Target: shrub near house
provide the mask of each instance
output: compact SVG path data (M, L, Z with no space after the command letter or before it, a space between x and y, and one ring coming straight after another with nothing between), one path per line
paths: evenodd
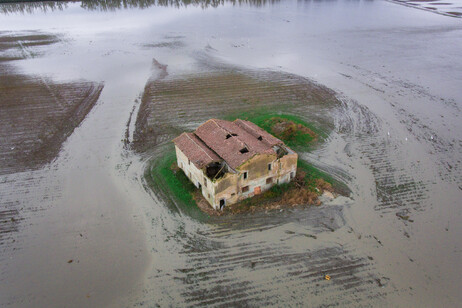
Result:
M274 185L290 182L296 175L298 155L284 144L281 140L273 136L256 125L250 122L238 119L232 122L223 120L212 119L199 126L193 133L184 133L173 140L175 145L178 167L182 169L188 178L201 190L202 194L214 209L221 209L225 206L261 193L269 189Z

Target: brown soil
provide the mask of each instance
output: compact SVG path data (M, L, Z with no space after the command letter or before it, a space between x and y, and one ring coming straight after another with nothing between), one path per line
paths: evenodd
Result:
M0 32L0 92L0 175L9 174L38 168L56 158L64 141L82 121L95 104L103 88L102 84L91 82L81 81L70 83L57 83L43 77L21 74L15 69L13 61L21 61L28 58L37 57L40 53L37 48L58 42L58 37L54 36L35 33L25 35L13 36L6 32ZM5 202L0 210L0 245L10 240L8 234L17 231L20 222L25 218L20 216L20 202Z
M261 109L282 110L289 113L310 115L307 120L328 131L333 128L331 121L319 115L330 114L326 111L339 104L334 92L305 78L280 72L258 72L239 70L235 68L218 67L219 72L204 73L173 80L169 79L166 66L161 66L157 61L153 61L153 68L161 78L157 80L150 79L146 84L136 122L134 136L133 148L139 152L149 151L157 145L169 141L182 132L189 129L184 125L204 122L211 118L221 118L227 115Z
M103 84L84 81L68 83L58 83L42 77L25 75L17 72L11 61L18 58L23 59L37 56L33 47L51 44L59 40L54 36L39 34L31 34L20 36L0 36L0 51L13 56L0 58L0 138L3 142L0 146L0 174L7 174L36 168L53 160L58 154L62 144L73 131L82 121L95 104L103 88Z
M271 128L273 135L279 138L284 140L288 140L295 136L298 133L307 134L311 136L315 141L317 138L317 134L307 127L301 124L294 123L293 121L289 121L278 117L274 117L269 119L274 123Z

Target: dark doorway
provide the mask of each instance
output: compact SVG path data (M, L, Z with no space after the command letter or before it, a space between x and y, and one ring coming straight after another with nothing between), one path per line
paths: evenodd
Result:
M219 202L220 210L224 210L223 209L225 205L225 199L220 199L220 204Z

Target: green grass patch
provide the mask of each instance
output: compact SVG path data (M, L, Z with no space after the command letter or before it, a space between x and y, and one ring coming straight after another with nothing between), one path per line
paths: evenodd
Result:
M283 203L287 202L288 196L292 198L301 198L319 195L322 190L326 188L326 185L333 188L337 192L346 196L349 192L348 188L342 183L336 180L326 173L307 163L299 159L297 176L294 181L274 186L260 195L249 198L242 201L237 204L225 207L225 212L236 214L250 211L254 208L276 203L280 201ZM156 192L160 193L173 209L189 215L191 217L203 220L209 218L197 205L192 195L198 190L193 183L187 178L183 171L176 166L176 155L174 149L167 151L162 157L152 162L152 164L147 175L150 184L155 188ZM299 183L303 183L301 188Z
M280 139L288 146L294 149L303 150L310 150L315 142L322 140L327 138L327 134L312 124L306 122L300 118L294 115L272 113L264 111L255 111L251 112L244 112L226 117L227 120L234 120L238 118L247 120L257 125L266 131Z
M299 170L305 171L305 180L308 186L311 190L315 190L316 186L316 180L323 180L328 183L333 187L334 191L342 195L347 196L350 194L350 190L344 183L339 181L335 179L327 173L300 159L298 159L297 166Z
M315 205L317 198L325 189L344 195L349 193L348 188L342 183L336 180L326 173L307 163L299 159L297 165L297 175L295 179L289 183L285 183L273 186L268 190L259 195L243 200L237 204L225 207L225 211L232 213L238 213L252 211L252 208L260 207L264 207L268 204L273 204L279 202L282 204L301 201L305 204L313 204L308 200L314 200Z
M304 173L305 171L305 180L308 186L311 190L315 190L315 186L316 187L315 183L317 179L321 179L328 183L332 185L334 185L336 182L331 176L324 172L318 169L312 165L306 162L299 159L298 160L297 165L298 169L303 171Z
M331 176L299 158L297 176L295 180L289 183L274 186L260 195L242 201L229 207L225 207L225 211L232 213L246 212L253 208L274 204L280 201L282 203L293 202L293 204L314 204L320 192L326 189L344 195L349 195L349 190L346 185L336 180ZM196 187L176 165L176 154L171 143L163 156L152 162L148 176L152 185L171 204L172 208L195 218L204 218L209 217L199 207L193 197L193 193L198 191ZM279 114L262 111L258 112L248 112L237 115L226 117L227 121L238 118L250 121L282 140L290 147L296 150L310 150L315 143L326 138L327 134L314 126L293 115ZM283 128L292 127L288 132L283 129L275 132L275 126L282 122L284 124ZM297 203L299 199L303 203Z
M191 194L197 189L193 183L189 180L182 170L176 167L176 154L174 150L168 150L162 157L152 162L151 168L149 170L148 177L149 181L157 190L163 194L166 199L181 207L180 210L196 218L204 218L206 216L198 207ZM173 207L173 209L179 209L174 207Z

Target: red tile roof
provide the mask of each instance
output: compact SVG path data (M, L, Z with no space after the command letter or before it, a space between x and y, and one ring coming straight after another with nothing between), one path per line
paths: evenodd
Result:
M257 138L261 137L263 142L267 143L270 147L277 145L282 144L282 141L279 139L270 134L255 124L251 122L239 119L237 119L232 123L234 123L249 133L256 138Z
M268 133L251 122L245 121L239 119L233 122L216 119L211 119L206 122L197 128L195 132L187 134L191 139L195 136L200 142L196 142L200 147L201 151L197 146L193 146L191 142L182 137L185 133L174 139L174 142L187 157L193 161L198 161L202 162L194 164L200 168L211 162L216 161L217 156L221 158L232 168L235 169L243 163L255 155L260 154L270 154L277 155L272 146L282 144L282 141ZM205 150L207 148L209 152Z
M216 162L221 161L221 158L217 155L201 140L193 133L183 133L172 141L175 143L175 144L190 160L197 168L201 169L205 166L212 162Z

